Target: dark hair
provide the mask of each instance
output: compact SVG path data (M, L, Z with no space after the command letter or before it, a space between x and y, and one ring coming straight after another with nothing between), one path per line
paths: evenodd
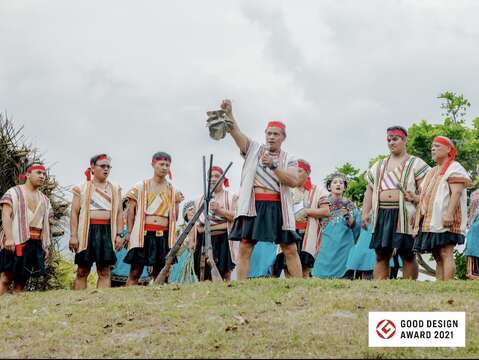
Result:
M92 157L91 157L90 161L90 165L96 165L97 161L102 157L107 157L109 161L110 159L107 154L98 154L96 155Z
M152 157L152 161L157 160L162 160L164 159L170 162L171 162L172 158L171 157L168 153L164 152L156 152Z
M404 132L405 135L408 136L408 132L407 131L404 127L396 125L397 126L392 126L387 128L387 131L391 131L398 130Z
M345 175L337 172L328 176L326 180L326 187L328 191L331 191L331 187L332 181L336 178L340 178L343 180L345 188L346 189L348 185L348 181Z

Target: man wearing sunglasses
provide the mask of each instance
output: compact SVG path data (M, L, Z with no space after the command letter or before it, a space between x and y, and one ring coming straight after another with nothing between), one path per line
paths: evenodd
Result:
M46 169L42 163L34 163L27 168L26 174L21 175L22 181L26 180L25 184L16 186L9 189L0 200L2 208L2 224L3 228L0 232L0 286L0 295L8 291L13 282L13 293L22 292L31 276L45 274L45 260L48 256L48 250L51 242L49 221L53 214L52 208L49 199L39 189L44 185L46 178Z
M73 196L70 225L71 235L69 246L70 250L75 253L75 263L78 267L74 286L75 290L85 289L87 285L87 279L93 264L95 262L98 276L97 288L107 288L111 286L111 266L116 263L115 249L119 250L123 243L121 236L121 231L123 227L123 218L121 214L121 188L107 180L111 169L111 159L105 154L100 154L91 158L89 167L85 173L87 179L85 183L75 186L72 190Z

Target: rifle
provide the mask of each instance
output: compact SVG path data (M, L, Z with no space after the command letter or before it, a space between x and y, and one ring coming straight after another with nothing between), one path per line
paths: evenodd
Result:
M157 284L162 285L166 282L166 279L170 271L173 262L178 252L184 241L204 210L205 208L205 199L203 199L199 206L194 215L191 219L178 237L174 245L168 253L166 258L165 265L153 283ZM231 161L222 175L215 184L211 190L209 196L214 193L216 189L223 180L231 167L233 163ZM206 231L205 236L206 238Z

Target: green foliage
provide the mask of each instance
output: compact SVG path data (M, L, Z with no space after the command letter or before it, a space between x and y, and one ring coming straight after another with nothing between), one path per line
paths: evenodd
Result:
M463 252L458 252L460 251L456 250L454 252L455 268L456 266L455 277L455 278L459 280L467 280L467 261L466 257Z
M345 193L345 196L354 202L355 202L358 207L362 206L363 199L367 184L366 180L364 178L365 173L360 170L361 169L355 168L351 163L347 163L335 169L336 171L345 175L348 181L348 186Z
M450 120L454 124L460 123L464 123L465 121L464 117L468 108L471 106L470 102L463 96L450 91L445 91L438 96L438 100L439 99L445 100L441 104L441 109L445 110L442 114L445 118L445 120Z

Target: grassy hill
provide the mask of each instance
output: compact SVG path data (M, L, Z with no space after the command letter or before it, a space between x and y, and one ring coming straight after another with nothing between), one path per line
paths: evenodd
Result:
M245 283L219 284L206 283L195 285L126 288L77 292L69 291L56 291L15 296L8 295L0 298L0 357L88 357L92 358L113 357L317 357L325 358L352 357L384 358L407 357L479 357L479 282L461 281L442 283L398 281L374 282L358 281L290 280L251 280ZM447 349L369 349L367 345L367 317L369 311L467 311L467 348Z

